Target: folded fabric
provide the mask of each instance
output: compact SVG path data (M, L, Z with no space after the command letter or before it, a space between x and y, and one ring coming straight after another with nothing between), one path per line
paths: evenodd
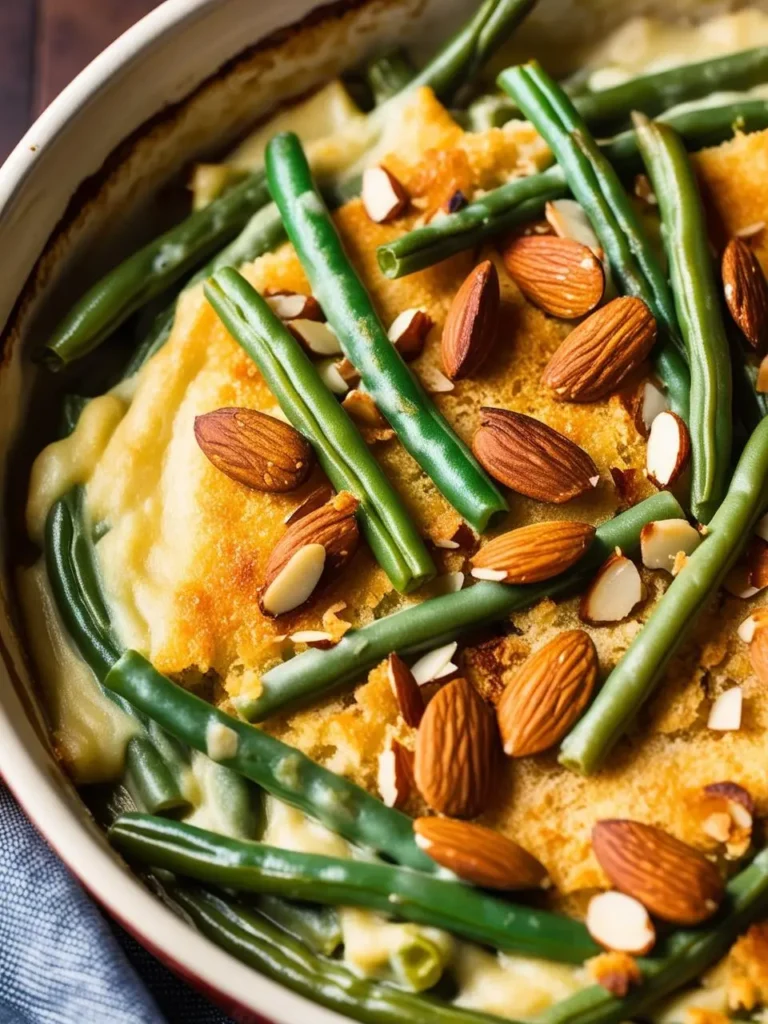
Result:
M117 927L110 926L101 912L28 821L7 789L0 784L0 1024L176 1024L228 1024L229 1018L179 980Z

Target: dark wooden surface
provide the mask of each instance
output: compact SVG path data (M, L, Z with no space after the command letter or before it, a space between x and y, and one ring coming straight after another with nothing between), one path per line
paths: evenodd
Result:
M5 158L31 122L87 63L132 24L159 4L159 0L0 0L0 164Z

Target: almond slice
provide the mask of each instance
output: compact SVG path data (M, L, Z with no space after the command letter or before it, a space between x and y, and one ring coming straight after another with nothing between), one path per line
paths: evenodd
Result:
M412 728L418 728L424 712L424 699L418 684L413 674L404 661L395 652L389 655L387 668L390 685L396 698L400 714L406 725Z
M663 569L672 572L677 555L681 552L689 556L699 545L703 539L697 530L684 519L673 519L648 523L642 528L640 536L642 564L649 569Z
M734 565L728 572L722 584L723 588L732 596L743 600L747 600L754 596L760 591L750 583L750 572L745 560L741 560Z
M636 297L621 297L611 301L593 313L573 330L550 359L542 378L544 384L552 389L556 397L564 401L591 402L603 398L615 391L626 377L646 359L655 343L657 334L656 323L646 304Z
M362 176L361 198L364 207L370 219L377 223L389 222L402 214L407 207L409 200L408 194L401 182L382 165L366 168Z
M495 538L481 548L473 558L473 576L477 578L477 570L490 570L505 573L504 583L533 583L551 578L567 570L582 557L590 545L596 530L590 524L562 521L533 524L510 531Z
M593 849L598 861L613 885L621 892L638 900L651 913L665 921L684 926L693 926L702 923L715 913L724 895L723 882L717 869L704 855L656 827L629 820L609 820L598 822L593 829L592 838Z
M332 635L326 631L316 630L302 630L289 635L288 639L297 644L302 643L314 648L323 649L328 649L334 645L334 639Z
M441 672L450 664L458 646L457 642L451 642L429 652L416 661L410 669L419 687L436 679Z
M711 731L738 731L741 727L743 703L743 695L741 686L735 686L723 692L715 699L710 710L707 725Z
M501 251L502 258L509 274L529 301L551 315L566 319L576 319L594 310L602 300L605 287L605 277L602 263L589 247L569 238L531 235L515 238Z
M196 417L194 423L194 436L201 451L216 468L232 479L250 488L267 492L280 493L296 489L307 479L314 462L313 451L307 440L290 425L258 411L246 408L226 407Z
M289 291L268 292L265 296L266 302L277 316L284 321L300 320L321 321L325 319L320 305L313 296Z
M662 489L669 487L678 479L687 465L690 455L690 440L688 430L683 420L675 412L665 411L655 417L651 427L647 445L646 466L648 478L658 487Z
M430 393L446 393L454 390L454 383L435 367L426 366L419 368L418 373L419 378L425 389Z
M350 390L350 385L341 371L342 366L342 362L331 359L325 359L317 363L316 367L321 379L331 392L337 395L344 395Z
M575 199L559 199L545 203L545 217L554 232L558 237L571 239L587 247L599 257L602 251L599 241L583 208Z
M628 558L620 554L613 554L602 566L581 599L579 610L579 616L582 621L594 625L617 622L629 616L644 597L642 580L635 564Z
M259 601L263 614L277 616L297 608L307 600L317 585L325 569L335 573L352 557L359 542L359 531L355 517L358 500L347 492L340 492L326 504L302 517L291 524L273 550L267 563L264 581ZM316 550L317 546L323 547L322 559ZM308 555L305 548L312 549Z
M726 303L733 319L751 346L756 349L763 347L768 329L768 286L760 264L753 251L741 238L733 238L726 247L722 261L722 276Z
M473 818L483 811L489 799L498 745L494 716L466 679L460 678L444 685L428 704L417 733L414 770L416 785L428 806L439 813L461 818Z
M366 392L356 389L352 389L346 395L341 404L356 423L368 427L387 428L386 421L379 411L372 397Z
M406 805L413 787L413 753L397 741L393 739L390 744L379 756L377 782L379 791L385 806L401 809Z
M590 980L599 985L617 999L625 999L632 989L641 984L643 977L639 966L630 954L623 952L609 951L601 954L586 961L587 976Z
M592 938L606 949L638 955L646 955L653 947L656 940L655 928L645 907L637 900L623 893L611 891L597 894L589 902L585 923Z
M294 551L265 587L260 602L263 613L272 616L279 616L300 606L308 600L318 583L323 573L326 559L326 550L322 544L308 543Z
M500 290L497 270L491 260L485 260L471 271L454 297L446 319L441 342L442 367L449 379L454 380L469 376L481 366L492 350L498 331L500 300Z
M505 688L496 710L504 751L510 757L521 757L540 753L559 742L578 718L590 699L597 679L598 661L595 646L588 634L580 630L572 630L560 634L528 658Z
M326 323L314 320L300 318L289 321L287 325L291 332L310 354L320 356L328 356L340 354L342 350L337 335L331 326Z
M594 462L586 452L560 433L530 416L508 410L483 407L481 411L481 425L474 435L472 446L475 456L488 473L507 487L536 500L560 504L592 491L599 480L599 472Z
M477 886L506 891L540 889L548 879L544 866L519 845L501 834L486 827L446 818L422 817L414 821L415 842L430 858L465 881Z
M426 338L434 323L432 319L423 309L411 308L400 313L392 323L388 331L388 337L404 360L410 361L421 355Z
M634 417L636 427L641 435L647 437L657 416L664 412L668 411L669 407L666 395L653 381L644 381L637 398Z

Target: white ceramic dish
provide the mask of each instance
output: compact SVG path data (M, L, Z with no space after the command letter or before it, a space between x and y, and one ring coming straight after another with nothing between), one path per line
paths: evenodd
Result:
M100 55L62 94L30 130L0 172L0 253L4 254L0 288L0 329L4 345L0 374L0 487L8 491L9 457L19 436L36 426L26 410L37 371L25 353L75 293L103 270L107 253L130 245L128 225L140 224L141 198L152 193L194 156L227 140L279 100L299 93L386 42L430 40L435 44L473 3L463 0L382 0L332 5L312 17L304 35L288 32L272 40L270 52L255 46L279 29L306 19L316 0L168 0ZM327 1024L344 1020L251 971L198 934L153 898L115 857L49 751L27 661L17 629L8 560L9 522L25 500L19 492L6 496L1 544L3 565L0 592L0 773L45 837L96 898L143 943L241 1019L293 1024L298 1020ZM592 0L544 0L527 32L547 32L550 38L587 31L596 7L613 20L626 16L626 7ZM660 8L660 2L634 3L634 9ZM250 46L256 51L235 61Z

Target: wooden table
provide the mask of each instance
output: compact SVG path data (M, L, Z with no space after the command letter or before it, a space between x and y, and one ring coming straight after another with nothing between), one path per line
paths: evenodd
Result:
M159 4L160 0L0 0L0 164L5 158L31 122L81 69L121 33Z

